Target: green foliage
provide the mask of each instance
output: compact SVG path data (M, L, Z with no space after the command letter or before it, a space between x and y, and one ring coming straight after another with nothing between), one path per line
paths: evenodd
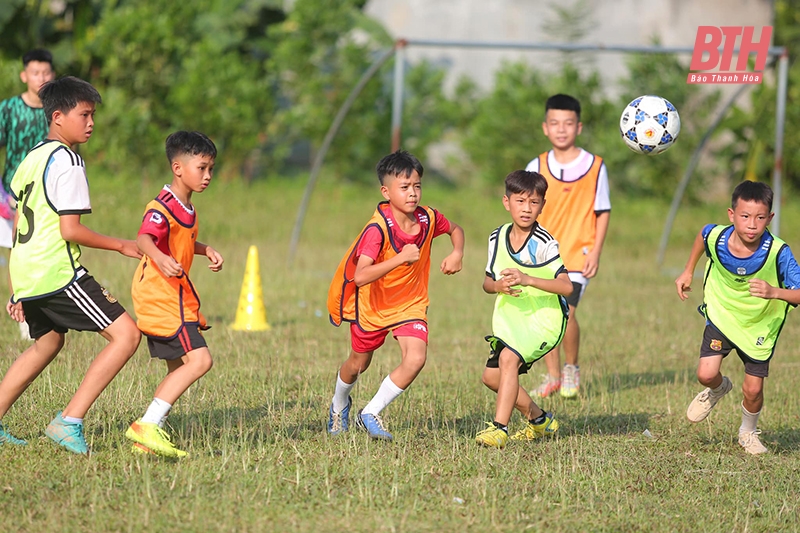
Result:
M260 42L251 43L247 35L261 19L257 15L269 6L263 1L198 0L191 2L174 2L170 0L156 0L149 2L125 2L113 9L106 9L86 44L95 59L92 78L105 96L104 106L98 116L102 134L91 145L91 150L105 155L108 164L126 166L134 153L145 171L162 168L163 141L170 132L179 129L193 129L205 131L217 144L221 154L220 167L228 166L230 174L239 174L248 155L258 144L263 125L269 121L274 105L274 97L268 81Z

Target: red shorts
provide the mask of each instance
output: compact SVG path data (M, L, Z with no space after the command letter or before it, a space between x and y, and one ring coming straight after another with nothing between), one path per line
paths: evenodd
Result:
M403 336L419 338L428 344L428 333L427 324L422 321L415 321L413 322L405 323L392 330L382 330L374 332L366 332L360 329L358 325L354 323L350 323L351 341L351 345L354 352L361 353L371 352L382 346L388 333L391 332L395 338Z

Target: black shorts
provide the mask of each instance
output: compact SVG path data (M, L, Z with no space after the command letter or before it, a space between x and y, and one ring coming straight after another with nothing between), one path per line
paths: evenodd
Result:
M504 348L508 348L504 343L495 337L491 336L484 338L491 344L491 357L487 360L486 365L487 368L499 368L499 358L500 354ZM522 363L518 371L518 375L526 374L534 362L527 364L521 356L509 348L520 360Z
M768 377L769 369L769 361L761 362L754 361L738 350L714 325L709 323L704 330L703 339L700 350L700 358L718 355L722 355L723 359L734 349L736 349L737 354L745 366L745 374L763 378Z
M30 336L36 339L52 331L63 334L69 330L98 332L107 328L118 318L125 313L125 309L109 291L101 286L91 275L85 274L62 291L46 297L22 301L25 317L30 329Z
M147 336L147 342L151 357L166 360L175 360L192 351L199 348L207 347L207 344L201 332L198 323L184 324L184 325L176 336L170 339L166 339Z
M571 294L566 298L568 305L573 307L577 307L581 299L584 288L584 285L576 281L572 281L573 290Z

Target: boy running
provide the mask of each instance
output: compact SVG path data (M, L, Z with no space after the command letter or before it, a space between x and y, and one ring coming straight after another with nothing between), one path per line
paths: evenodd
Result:
M19 322L27 320L34 343L10 367L0 383L0 419L4 416L31 383L59 353L64 344L66 331L97 331L109 342L91 363L83 380L69 403L48 425L45 433L50 439L74 453L87 454L89 450L84 437L84 416L95 401L132 355L138 346L141 336L132 319L109 291L99 285L80 263L81 246L117 251L125 256L137 258L141 255L135 242L98 234L81 223L81 215L92 213L84 160L69 147L88 141L93 132L95 107L102 97L88 82L72 77L65 77L44 85L39 92L50 125L47 139L35 147L20 164L11 183L11 189L18 206L14 226L14 240L9 266L12 295L7 307L9 315ZM24 440L9 435L0 421L0 443L25 444Z
M384 379L377 393L357 415L357 425L366 431L371 438L392 441L393 436L384 425L379 413L409 387L426 363L428 337L427 320L429 274L432 240L442 234L449 234L454 250L441 262L440 271L448 276L461 271L464 245L464 231L433 208L420 205L421 198L423 167L416 157L404 151L397 151L384 157L376 167L381 193L386 201L379 203L371 219L350 247L338 267L329 289L328 306L331 322L337 327L344 321L350 322L351 350L349 357L341 366L336 381L334 395L329 411L328 431L332 436L348 431L350 426L351 392L359 375L369 367L375 350L381 346L390 332L399 343L402 357L401 364Z
M696 423L705 419L719 400L734 388L730 379L720 373L721 362L734 348L744 365L745 373L743 385L742 422L739 429L738 442L750 455L769 452L758 437L757 421L763 404L763 382L769 372L769 364L788 311L800 302L800 269L788 245L766 229L772 218L773 192L767 184L745 181L734 189L728 215L731 225L706 224L697 236L684 271L675 281L679 298L686 300L690 291L696 265L703 253L709 258L706 266L704 280L704 302L699 309L706 319L697 372L698 381L707 387L694 398L687 410L688 420Z
M544 357L548 374L532 394L543 398L560 390L561 397L576 398L580 385L580 372L578 359L580 330L576 315L577 307L591 279L597 274L601 254L607 231L611 209L607 173L603 159L576 146L575 142L582 129L580 102L572 96L559 94L548 98L545 108L545 119L542 125L544 133L553 146L551 150L540 155L529 163L525 170L542 174L548 180L548 204L538 221L560 242L561 255L573 285L573 291L567 298L570 316L562 345L565 355L565 363L562 376L559 347Z
M537 406L519 383L519 374L527 373L534 362L556 347L563 337L567 322L568 309L565 297L572 293L573 287L559 254L558 242L536 221L544 206L548 183L539 173L518 170L509 174L505 180L504 208L511 214L512 222L495 229L489 237L488 258L483 288L487 294L496 294L492 325L493 334L485 338L491 345L492 355L486 364L482 378L483 383L497 394L495 418L475 437L478 444L502 449L509 439L508 426L514 406L528 421L524 428L512 436L512 440L533 440L545 435L553 435L559 427L557 420Z
M162 428L172 406L185 391L212 368L212 358L201 331L209 328L200 310L199 296L189 277L194 255L205 255L211 263L208 267L214 272L220 271L224 260L216 250L198 241L198 217L191 200L193 193L202 193L210 183L217 153L214 143L205 135L199 132L177 131L166 139L166 152L173 176L171 185L165 185L158 197L147 205L136 242L144 255L134 275L132 287L133 302L139 328L146 335L151 357L165 360L168 373L157 388L152 402L142 417L131 424L124 436L134 442L132 451L172 457L185 457L188 453L177 448Z

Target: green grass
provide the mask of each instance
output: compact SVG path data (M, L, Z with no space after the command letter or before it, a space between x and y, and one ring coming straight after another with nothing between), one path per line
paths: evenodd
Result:
M767 381L760 426L771 455L748 457L736 443L743 368L734 355L722 366L736 386L705 423L690 425L684 417L689 400L701 389L694 376L703 324L695 309L701 298L701 278L687 303L676 298L673 280L683 265L696 233L705 222L727 222L723 205L686 208L679 216L663 270L654 265L657 243L668 207L664 202L615 200L608 241L599 272L580 307L582 388L579 400L547 399L541 406L556 413L562 425L557 439L509 446L504 452L477 448L473 436L493 414L495 396L479 382L488 350L482 336L490 331L493 298L481 291L488 233L507 218L498 197L477 192L430 187L423 199L466 228L467 248L463 273L445 278L437 265L450 249L446 237L435 244L431 286L429 362L415 384L383 413L397 440L392 444L371 442L357 431L336 439L326 437L325 424L336 371L349 349L348 330L329 326L325 305L328 283L339 258L370 215L379 197L377 188L321 186L313 197L294 266L285 264L289 239L303 185L271 180L250 186L219 182L194 200L201 214L201 240L217 247L227 260L223 272L213 275L199 257L192 272L212 327L207 337L216 366L177 403L169 421L175 441L193 455L181 462L133 456L122 432L146 408L164 371L163 363L151 361L144 345L89 412L86 432L94 453L89 458L73 456L43 438L44 426L67 402L103 339L94 334L69 333L65 349L4 418L4 422L31 444L25 448L0 446L0 516L7 531L549 531L797 531L800 491L799 318L790 314ZM92 177L94 214L84 220L98 231L134 237L145 204L161 186ZM249 244L258 245L265 304L272 330L264 333L231 332ZM129 288L135 262L113 253L85 250L84 264L131 310ZM362 407L400 359L396 342L388 340L354 390L355 408ZM26 347L9 318L0 320L0 372ZM782 226L788 243L799 243L798 204L784 205ZM532 388L545 366L538 362L522 381Z

